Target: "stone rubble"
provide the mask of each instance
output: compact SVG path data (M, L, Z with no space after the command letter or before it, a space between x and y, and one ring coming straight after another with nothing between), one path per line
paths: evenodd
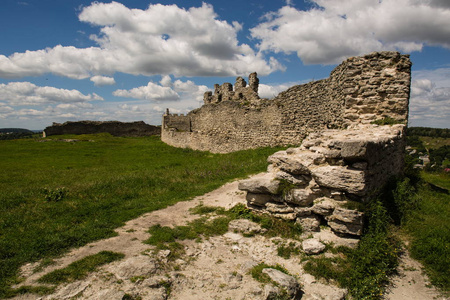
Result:
M300 147L277 152L268 158L268 171L250 179L242 180L239 184L239 189L247 192L247 206L257 211L267 213L280 218L297 222L306 231L315 232L320 231L320 225L327 225L337 234L351 235L356 237L361 236L363 227L364 217L363 213L346 207L355 202L365 203L393 176L397 176L402 172L403 164L402 154L405 146L404 131L404 125L399 124L391 126L361 125L352 126L345 130L329 130L312 134L302 142Z

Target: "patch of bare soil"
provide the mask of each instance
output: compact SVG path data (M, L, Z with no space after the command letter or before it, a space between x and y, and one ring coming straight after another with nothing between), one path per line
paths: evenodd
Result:
M191 240L182 242L187 252L175 261L169 261L168 257L170 253L166 249L155 254L154 247L143 243L150 235L147 230L153 225L170 226L183 225L199 217L190 213L189 209L202 204L206 206L219 206L228 209L239 203L245 203L245 194L237 189L238 183L235 181L207 194L185 202L180 202L168 208L145 214L138 218L128 222L122 227L117 229L118 236L94 242L78 249L74 249L62 257L57 259L55 264L47 267L36 273L32 271L39 263L28 264L22 267L23 282L19 285L39 285L36 280L53 270L62 268L85 257L105 250L124 253L126 258L101 267L83 280L59 285L53 294L40 297L30 294L18 296L15 299L151 299L274 299L277 288L270 284L263 284L253 279L249 272L252 267L260 263L271 265L279 264L286 268L300 285L302 291L295 299L317 299L338 300L347 298L347 291L334 286L321 283L302 269L302 263L299 256L294 256L289 259L285 259L277 255L277 245L283 242L291 242L301 249L301 241L285 241L280 238L270 238L259 235L245 237L241 234L230 231L221 236L217 236L198 242ZM401 275L394 282L386 299L433 299L437 294L434 290L426 287L419 265L408 257L403 257ZM339 245L356 246L357 240L340 238L327 229L312 236L323 243L333 243ZM330 252L321 255L332 255ZM308 234L305 239L312 237Z
M398 275L391 279L391 283L384 298L387 300L402 300L406 299L411 300L436 299L448 299L440 294L430 283L426 274L422 271L423 267L419 262L411 258L409 252L406 250L401 256L398 271Z

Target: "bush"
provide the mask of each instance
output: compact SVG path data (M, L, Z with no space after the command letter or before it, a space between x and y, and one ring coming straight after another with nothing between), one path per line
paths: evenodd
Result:
M55 202L62 201L66 196L68 192L64 187L60 188L52 189L45 188L43 192L44 192L45 201L50 202Z

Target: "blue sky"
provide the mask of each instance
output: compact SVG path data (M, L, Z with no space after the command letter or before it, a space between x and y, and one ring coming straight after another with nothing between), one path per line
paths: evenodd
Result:
M323 0L195 1L166 1L120 0L113 2L74 0L3 0L0 9L0 120L0 127L18 127L41 130L53 122L84 120L97 120L144 121L150 124L160 124L162 113L168 108L175 113L185 113L201 105L204 91L213 89L214 83L234 82L236 76L246 76L256 70L260 79L260 96L269 98L293 85L328 77L333 68L348 57L384 50L393 50L410 55L413 62L409 125L450 128L450 0Z

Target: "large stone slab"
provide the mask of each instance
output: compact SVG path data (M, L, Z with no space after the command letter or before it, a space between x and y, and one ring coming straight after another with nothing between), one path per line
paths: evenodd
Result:
M326 187L343 191L360 196L364 196L367 191L366 175L364 171L360 170L352 170L345 166L321 166L323 167L318 167L311 170L313 177L318 184L323 187Z
M258 175L248 179L240 181L238 186L239 190L243 190L251 193L260 194L277 194L278 192L280 182L274 179L273 175L270 173L263 173L265 174Z
M293 300L300 292L301 294L300 285L294 277L286 274L278 270L270 268L266 268L262 270L262 273L267 274L270 278L272 280L282 287L285 288L291 298L292 296Z

